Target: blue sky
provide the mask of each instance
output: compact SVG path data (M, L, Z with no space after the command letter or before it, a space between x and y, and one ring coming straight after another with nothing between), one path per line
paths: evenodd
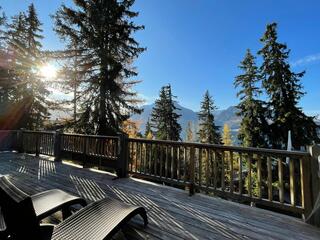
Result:
M145 98L148 104L158 96L159 89L165 84L170 83L181 105L197 111L205 90L209 89L219 109L223 109L229 106L237 104L236 91L233 86L234 77L239 73L238 65L243 58L245 52L248 47L255 53L262 46L259 41L265 29L265 25L274 21L278 23L279 40L286 43L291 50L290 61L294 71L306 70L306 74L302 81L306 95L301 101L301 105L308 114L320 113L320 14L320 1L276 0L266 0L262 1L249 0L137 0L134 9L140 11L140 15L135 22L145 25L146 29L136 34L138 41L144 46L148 48L135 63L139 71L139 79L144 81L135 89ZM52 30L52 20L48 15L54 13L63 1L71 6L72 0L0 0L0 4L8 16L24 11L32 1L35 5L43 25L45 38L43 44L45 49L62 49L63 45Z

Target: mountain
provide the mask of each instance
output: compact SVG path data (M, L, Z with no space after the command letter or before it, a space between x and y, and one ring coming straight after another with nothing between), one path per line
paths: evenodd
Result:
M236 139L235 135L236 135L241 121L240 117L236 115L237 111L236 107L232 106L226 109L214 112L215 117L216 125L221 126L221 131L226 122L230 127L232 131L233 139ZM182 128L181 137L183 139L185 139L187 125L189 121L192 121L196 129L198 125L198 117L197 112L182 106L175 102L176 107L181 110L176 112L182 115L179 120L179 122ZM146 105L142 107L144 111L141 115L136 114L131 117L132 120L137 121L141 124L140 127L140 131L144 134L146 123L149 117L151 120L151 114L154 104Z

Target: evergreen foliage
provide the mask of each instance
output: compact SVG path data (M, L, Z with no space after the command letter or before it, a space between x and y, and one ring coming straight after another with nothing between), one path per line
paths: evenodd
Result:
M13 83L12 97L14 100L15 108L19 109L16 114L15 118L18 123L16 127L22 127L30 129L39 129L44 127L44 121L48 119L49 115L48 111L51 106L51 102L47 98L49 92L46 88L46 83L42 81L41 77L39 73L39 68L42 63L42 46L40 41L43 39L41 25L33 4L31 4L28 9L27 13L22 12L18 15L14 16L8 30L8 47L10 50L10 56L12 56L12 70L10 73L10 78Z
M268 127L267 116L268 112L263 101L259 100L258 97L262 92L259 87L258 84L261 79L258 68L255 63L255 58L248 48L244 59L241 63L239 67L243 72L242 74L237 76L235 79L234 85L240 89L237 95L240 99L240 102L237 106L238 110L239 110L238 115L242 117L238 137L242 145L246 147L266 147L268 143Z
M132 36L135 32L145 28L142 26L137 26L130 20L138 15L138 13L130 10L135 0L125 0L121 1L113 0L102 1L88 0L77 0L75 2L76 8L70 8L63 5L54 16L55 22L55 30L62 39L77 43L79 55L78 57L80 64L83 68L83 72L84 76L81 97L79 117L77 121L77 126L80 131L87 133L94 133L106 135L114 135L119 131L122 123L129 118L132 113L141 113L141 109L137 105L140 101L132 87L140 81L133 81L128 79L137 75L136 71L132 66L132 62L145 49L140 47Z
M319 137L317 135L317 126L314 121L314 117L310 117L306 116L298 105L299 101L304 94L301 83L300 82L305 73L305 72L294 73L291 69L288 60L290 51L285 44L278 42L277 29L277 23L267 24L266 30L261 40L263 48L257 53L263 57L263 62L260 69L262 76L262 83L269 97L269 108L271 112L270 139L273 148L285 148L288 132L290 129L292 133L292 141L294 148L298 149L302 146L313 143L311 141L319 141Z
M192 121L188 121L188 123L186 131L186 141L188 142L192 142L194 141L193 126Z
M177 120L182 116L175 111L180 111L175 105L173 99L177 97L172 95L171 86L167 85L161 88L159 96L159 99L156 100L155 105L152 111L151 118L152 127L156 130L154 132L156 138L162 140L171 140L176 141L180 140L181 127Z
M144 137L147 138L153 135L151 127L150 119L148 117L148 120L146 124L145 132Z
M213 113L217 109L208 91L206 91L203 101L201 103L201 109L199 113L198 112L199 122L199 129L198 133L200 142L204 143L221 144L221 136L219 130L220 127L216 126Z

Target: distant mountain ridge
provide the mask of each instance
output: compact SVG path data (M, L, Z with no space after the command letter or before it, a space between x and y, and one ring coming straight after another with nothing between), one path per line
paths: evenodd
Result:
M233 135L236 135L240 125L241 117L237 116L237 109L235 106L231 106L226 109L219 110L214 113L215 117L215 121L216 125L220 126L222 131L224 123L229 125L232 131ZM186 134L187 123L191 120L195 129L198 125L198 113L188 108L182 106L175 102L175 106L180 109L177 113L181 114L179 121L182 128L181 137L184 141ZM143 112L141 115L136 114L131 117L132 120L137 121L141 124L140 126L140 130L144 135L146 123L151 118L151 114L154 104L150 104L142 106ZM196 131L196 129L193 130Z

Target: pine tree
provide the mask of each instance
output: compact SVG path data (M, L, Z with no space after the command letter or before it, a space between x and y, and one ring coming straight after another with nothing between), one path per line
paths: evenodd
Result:
M8 55L8 50L6 46L6 20L7 20L5 15L0 6L1 15L0 16L0 60L1 58L0 67L0 129L6 129L7 127L7 110L10 105L11 98L12 84L12 83L9 72L10 72L10 63Z
M151 125L149 117L146 124L146 127L144 137L146 138L150 137L150 133L152 137L153 134L152 133Z
M257 85L261 79L258 68L255 63L255 58L248 48L244 59L241 63L239 67L243 72L242 74L237 76L235 79L234 85L240 89L237 95L240 99L240 102L237 107L239 111L238 115L242 117L238 137L242 145L246 147L267 147L268 126L267 117L268 113L264 102L258 99L258 96L262 93L258 85Z
M42 30L40 21L38 19L36 11L33 4L31 4L28 9L27 13L22 12L18 15L13 17L12 22L9 26L8 36L8 44L13 53L13 67L12 78L15 84L14 97L16 103L19 107L20 111L20 116L16 116L16 118L19 122L18 127L24 127L30 129L38 129L44 127L44 122L49 116L48 108L50 107L50 103L47 97L50 93L46 88L46 83L42 81L37 69L42 63L42 57L41 50L42 46L40 41L43 37L41 34Z
M222 143L227 146L232 146L232 143L231 130L228 124L225 123L223 128Z
M58 87L66 94L72 94L72 99L68 100L64 100L59 102L61 109L65 109L70 111L70 106L72 106L72 118L69 122L69 126L64 126L68 128L72 128L74 132L77 132L78 127L79 123L77 121L79 117L78 110L80 106L79 102L82 98L82 93L81 89L83 89L85 84L84 79L84 71L85 67L81 65L81 60L80 62L81 54L81 49L79 49L77 42L72 41L68 46L69 50L61 52L54 52L55 57L63 60L63 66L59 73L60 77L57 81L56 87Z
M198 112L199 120L199 129L198 133L200 142L204 143L221 144L221 136L219 132L219 127L215 125L214 115L213 114L216 109L217 109L208 91L206 91L203 101L201 103L201 109L199 113Z
M7 55L6 40L5 42L6 36L6 28L5 30L6 22L6 17L4 13L5 12L1 12L0 19L0 55L1 59L0 66L0 102L1 106L0 110L4 110L5 106L9 103L10 88L9 67L9 63ZM0 6L0 11L2 10Z
M284 148L287 141L287 134L290 129L292 133L292 140L294 148L298 149L302 146L313 143L311 141L319 141L319 137L317 135L317 126L314 121L314 117L310 117L306 116L298 105L299 101L304 94L300 80L304 76L305 72L294 73L291 69L288 61L290 50L287 49L287 45L278 42L277 29L277 23L267 24L266 31L261 39L264 47L258 52L263 58L263 63L260 70L263 78L263 85L269 97L269 107L271 110L271 117L272 123L270 127L271 129L271 143L274 148Z
M172 86L168 85L161 88L159 96L155 103L155 107L153 108L151 116L152 116L151 120L152 126L155 130L155 135L157 139L164 140L171 140L176 141L180 140L181 127L178 121L181 115L175 112L180 110L175 105L173 99L177 97L172 95L171 87Z
M84 67L83 72L85 76L84 81L85 83L82 89L81 109L78 124L84 123L88 118L91 123L91 129L87 129L88 126L78 126L83 130L105 135L115 135L120 129L121 123L128 119L132 113L140 113L141 109L138 106L139 100L136 93L131 88L140 81L133 81L128 79L137 75L136 71L132 66L132 62L145 49L140 47L133 37L133 33L145 27L136 25L130 20L139 14L130 10L135 0L125 0L121 1L113 0L102 1L90 0L77 0L75 2L76 8L70 8L64 5L59 9L55 16L55 29L61 38L70 42L77 42L81 53L79 57L80 64Z
M194 141L193 130L193 126L192 121L188 121L188 123L186 131L186 141L188 142L192 142Z

